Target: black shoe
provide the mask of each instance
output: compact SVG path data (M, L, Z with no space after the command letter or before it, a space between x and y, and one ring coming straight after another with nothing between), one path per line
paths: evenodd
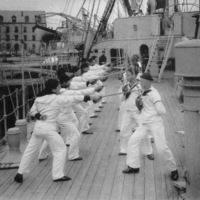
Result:
M81 157L77 157L77 158L69 160L70 161L79 161L84 159Z
M41 162L47 159L49 156L48 155L44 158L40 158L39 161L40 162Z
M120 132L120 130L118 129L116 129L115 132Z
M89 123L89 125L92 125L92 123Z
M93 132L89 131L83 131L82 134L93 134Z
M150 160L154 160L154 155L153 154L149 154L148 156L147 154L147 158Z
M93 116L89 117L91 118L97 118L99 116L95 115Z
M139 172L139 168L132 168L128 166L127 169L126 169L121 172L126 173L138 173Z
M93 111L96 112L101 112L101 110L95 110L97 111Z
M71 144L66 144L67 147L71 146L69 145Z
M125 153L119 152L118 155L120 156L127 155L127 153Z
M171 172L171 178L173 181L177 181L179 177L178 170L175 170Z
M17 173L14 179L17 183L22 183L23 181L23 175L18 173Z
M53 180L54 182L67 181L71 180L71 178L66 176L63 176L63 177L59 179Z

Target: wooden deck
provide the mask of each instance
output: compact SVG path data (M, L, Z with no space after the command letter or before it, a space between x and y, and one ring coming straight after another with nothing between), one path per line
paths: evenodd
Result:
M123 175L122 170L126 167L125 156L118 157L119 147L119 133L114 132L117 127L118 105L118 96L112 96L107 98L107 102L97 118L92 120L91 130L94 131L94 135L82 135L80 153L84 160L74 162L70 161L66 161L65 173L73 179L68 182L56 183L52 181L51 173L52 163L52 157L40 163L36 159L32 166L32 170L30 174L24 176L24 180L23 184L14 183L14 177L16 173L17 169L3 170L0 171L0 199L3 200L11 199L16 200L48 200L52 199L59 200L145 200L178 200L178 195L169 176L169 172L165 170L160 160L157 155L156 149L154 147L155 161L151 161L142 155L141 159L142 166L139 174ZM173 133L178 130L183 130L183 114L176 98L175 91L173 85L173 80L165 78L161 84L155 83L154 85L160 92L167 110L167 113L164 119L167 140L177 162L180 173L182 173L183 161L183 154L182 141L180 137ZM117 75L109 78L107 82L107 95L117 91L120 84L117 80ZM1 159L4 153L0 153Z

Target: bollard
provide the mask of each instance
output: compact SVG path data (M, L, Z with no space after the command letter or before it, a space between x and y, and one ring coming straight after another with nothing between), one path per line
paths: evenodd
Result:
M23 143L27 144L28 140L27 142L27 127L28 121L27 123L26 119L21 119L19 120L18 120L15 122L15 126L18 127L21 133L20 134L20 142Z
M9 147L8 152L7 150L6 154L0 163L0 169L5 169L18 168L21 158L22 155L20 149L20 129L16 127L8 129L7 133L7 140Z

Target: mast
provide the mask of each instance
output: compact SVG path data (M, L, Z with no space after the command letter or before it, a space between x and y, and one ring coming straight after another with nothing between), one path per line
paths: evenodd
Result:
M109 0L107 3L106 7L103 14L98 27L92 40L91 41L91 42L87 50L88 51L83 53L84 57L84 58L88 58L90 54L90 49L91 51L92 47L97 40L97 37L101 34L106 30L106 27L112 11L115 3L115 0ZM85 50L86 50L85 48L84 52Z
M25 114L26 116L25 111L25 106L26 108L25 103L25 91L24 76L24 43L22 39L21 42L21 46L22 44L21 49L22 64L22 105L23 115L23 119L25 119Z
M92 7L92 9L90 17L88 24L87 31L86 29L87 32L86 33L85 44L84 42L85 46L83 52L83 58L87 58L89 46L90 40L89 41L88 36L90 32L91 21L92 19L93 13L95 2L94 0Z

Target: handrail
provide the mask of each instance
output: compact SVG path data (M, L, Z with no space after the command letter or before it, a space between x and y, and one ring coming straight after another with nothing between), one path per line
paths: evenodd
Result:
M0 109L2 111L4 112L0 113L0 139L3 138L9 127L9 126L13 126L9 123L9 117L13 116L13 114L15 114L14 117L15 120L18 120L24 111L27 114L29 110L30 106L29 104L35 99L35 95L32 97L26 99L24 103L21 101L21 97L22 89L20 89L16 88L13 92L7 95L3 95L0 99L0 108L2 107L4 109ZM8 110L9 104L8 106L8 101L5 100L10 97L11 99L11 96L15 96L15 98L13 98L14 107L11 112ZM36 91L40 91L44 88L44 84L35 84L36 90Z

